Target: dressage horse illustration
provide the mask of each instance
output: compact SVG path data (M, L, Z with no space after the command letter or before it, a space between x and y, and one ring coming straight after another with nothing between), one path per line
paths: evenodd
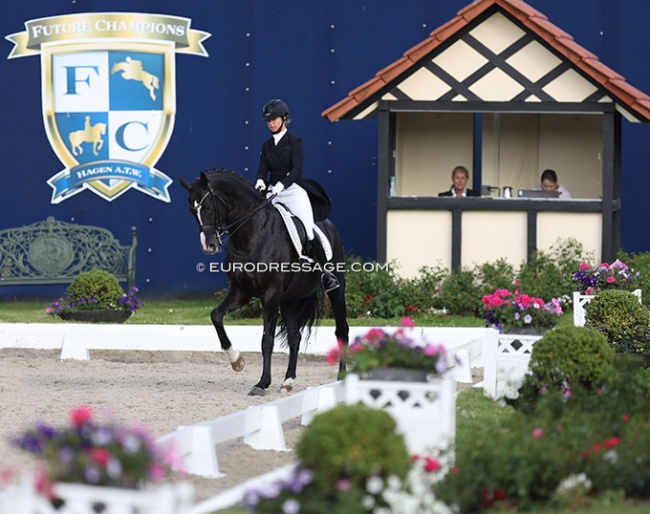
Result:
M298 353L303 329L311 329L318 316L318 311L324 295L321 285L321 271L315 270L295 271L295 264L299 264L298 257L280 213L241 176L229 170L216 170L204 173L189 183L181 177L178 182L189 192L189 209L198 222L201 246L204 253L212 255L221 250L224 236L228 238L225 262L230 283L226 297L210 314L223 350L227 353L233 369L240 372L244 365L243 355L234 348L225 331L223 320L226 314L242 307L254 297L260 298L263 308L264 328L261 345L263 360L263 369L260 381L250 390L249 395L264 395L271 382L271 361L279 315L279 336L289 346L289 362L280 391L291 392L295 378ZM341 286L327 293L335 319L335 336L347 349L349 328L346 315L345 294L345 277L342 270L343 250L338 231L330 220L316 223L331 242L333 253L332 261ZM339 378L345 373L345 350L339 364Z
M101 122L94 125L90 125L90 116L86 116L85 129L71 132L68 135L73 155L79 155L83 153L82 143L92 143L93 147L93 154L98 156L98 151L103 147L104 141L103 137L106 133L106 124Z
M155 89L159 89L159 78L143 69L142 61L134 60L130 57L126 56L125 61L115 63L110 73L113 74L122 71L121 78L128 80L135 80L141 82L149 91L152 100L156 99Z

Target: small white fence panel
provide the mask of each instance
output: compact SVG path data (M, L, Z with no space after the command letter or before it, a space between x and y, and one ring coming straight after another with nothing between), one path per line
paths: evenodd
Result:
M407 382L376 380L361 380L357 374L351 374L345 377L345 403L350 404L361 403L370 407L386 410L396 421L397 431L403 435L408 449L412 453L421 453L429 449L447 449L455 438L456 417L455 412L456 405L455 382L452 376L448 375L441 378L436 378L429 382Z
M585 325L585 310L586 306L596 295L584 295L574 291L573 296L573 322L574 326L579 326L581 327ZM642 289L637 289L631 292L638 298L640 305L642 302Z
M527 373L534 343L541 339L541 335L500 334L495 338L487 340L484 352L484 379L483 386L485 391L494 399L502 397L504 392L514 384L518 384Z
M0 496L0 514L95 514L99 513L108 514L188 514L192 505L193 491L191 485L186 483L170 484L144 490L137 490L66 483L54 484L53 489L55 497L62 501L62 505L57 508L46 498L35 491L33 477L28 477L18 486L3 492Z

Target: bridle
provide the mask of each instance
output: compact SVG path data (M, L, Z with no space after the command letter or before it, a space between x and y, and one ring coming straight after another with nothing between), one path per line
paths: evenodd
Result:
M214 229L219 245L223 246L224 242L222 238L226 235L231 236L238 230L257 212L270 203L276 195L272 195L267 198L250 212L246 214L237 220L225 226L220 217L220 212L218 208L218 201L226 207L225 202L216 195L214 190L209 182L207 183L208 190L198 203L197 208L190 204L189 208L196 214L200 223L198 228L200 233L206 233ZM203 204L207 197L211 198L214 211L214 224L203 224L201 218L198 214Z

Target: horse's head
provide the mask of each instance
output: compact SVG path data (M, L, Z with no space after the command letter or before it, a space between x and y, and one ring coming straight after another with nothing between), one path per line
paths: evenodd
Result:
M206 173L201 173L200 177L195 179L190 184L179 176L179 182L189 193L188 202L190 211L196 218L199 228L201 246L204 253L212 255L220 251L222 246L221 237L221 230L222 226L225 221L225 215L223 211L223 205L211 185Z

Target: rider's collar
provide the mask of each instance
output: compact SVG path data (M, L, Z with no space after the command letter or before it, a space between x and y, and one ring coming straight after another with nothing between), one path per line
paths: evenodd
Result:
M287 128L285 126L280 132L272 134L273 136L274 142L276 146L282 138L286 133L287 132Z

